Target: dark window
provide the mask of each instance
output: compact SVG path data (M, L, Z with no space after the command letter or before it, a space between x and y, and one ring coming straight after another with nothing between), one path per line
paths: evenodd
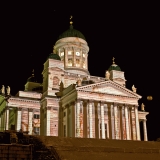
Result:
M34 114L34 119L40 119L40 115L38 114Z

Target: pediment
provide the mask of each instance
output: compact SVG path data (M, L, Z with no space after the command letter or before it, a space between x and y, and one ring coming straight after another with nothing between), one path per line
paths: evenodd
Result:
M104 81L106 82L102 82L93 84L80 87L77 88L77 90L88 92L100 93L105 94L115 95L124 96L130 97L141 98L141 96L124 87L112 81Z

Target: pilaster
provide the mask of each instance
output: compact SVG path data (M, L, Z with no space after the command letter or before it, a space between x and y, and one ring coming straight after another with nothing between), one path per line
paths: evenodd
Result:
M33 131L32 125L33 111L33 109L29 108L28 111L28 134L31 135L32 135L32 129Z
M9 128L9 107L7 107L5 113L6 111L6 118L5 129L8 130Z
M46 107L46 136L50 136L50 113L51 107Z
M17 121L16 130L19 131L20 131L21 127L21 116L22 112L21 114L22 108L17 108Z

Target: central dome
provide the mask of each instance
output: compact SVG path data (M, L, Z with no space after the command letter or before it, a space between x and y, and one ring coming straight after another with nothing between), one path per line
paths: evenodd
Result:
M70 37L76 37L86 40L83 34L79 31L73 28L73 25L70 25L70 28L64 32L59 36L58 40L63 38Z

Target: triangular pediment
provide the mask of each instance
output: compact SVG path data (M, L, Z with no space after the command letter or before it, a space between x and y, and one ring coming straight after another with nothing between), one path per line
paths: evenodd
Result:
M109 80L109 81L102 82L93 84L80 87L76 88L78 90L88 92L100 93L114 95L125 96L130 97L141 98L141 96L124 87L114 82Z

